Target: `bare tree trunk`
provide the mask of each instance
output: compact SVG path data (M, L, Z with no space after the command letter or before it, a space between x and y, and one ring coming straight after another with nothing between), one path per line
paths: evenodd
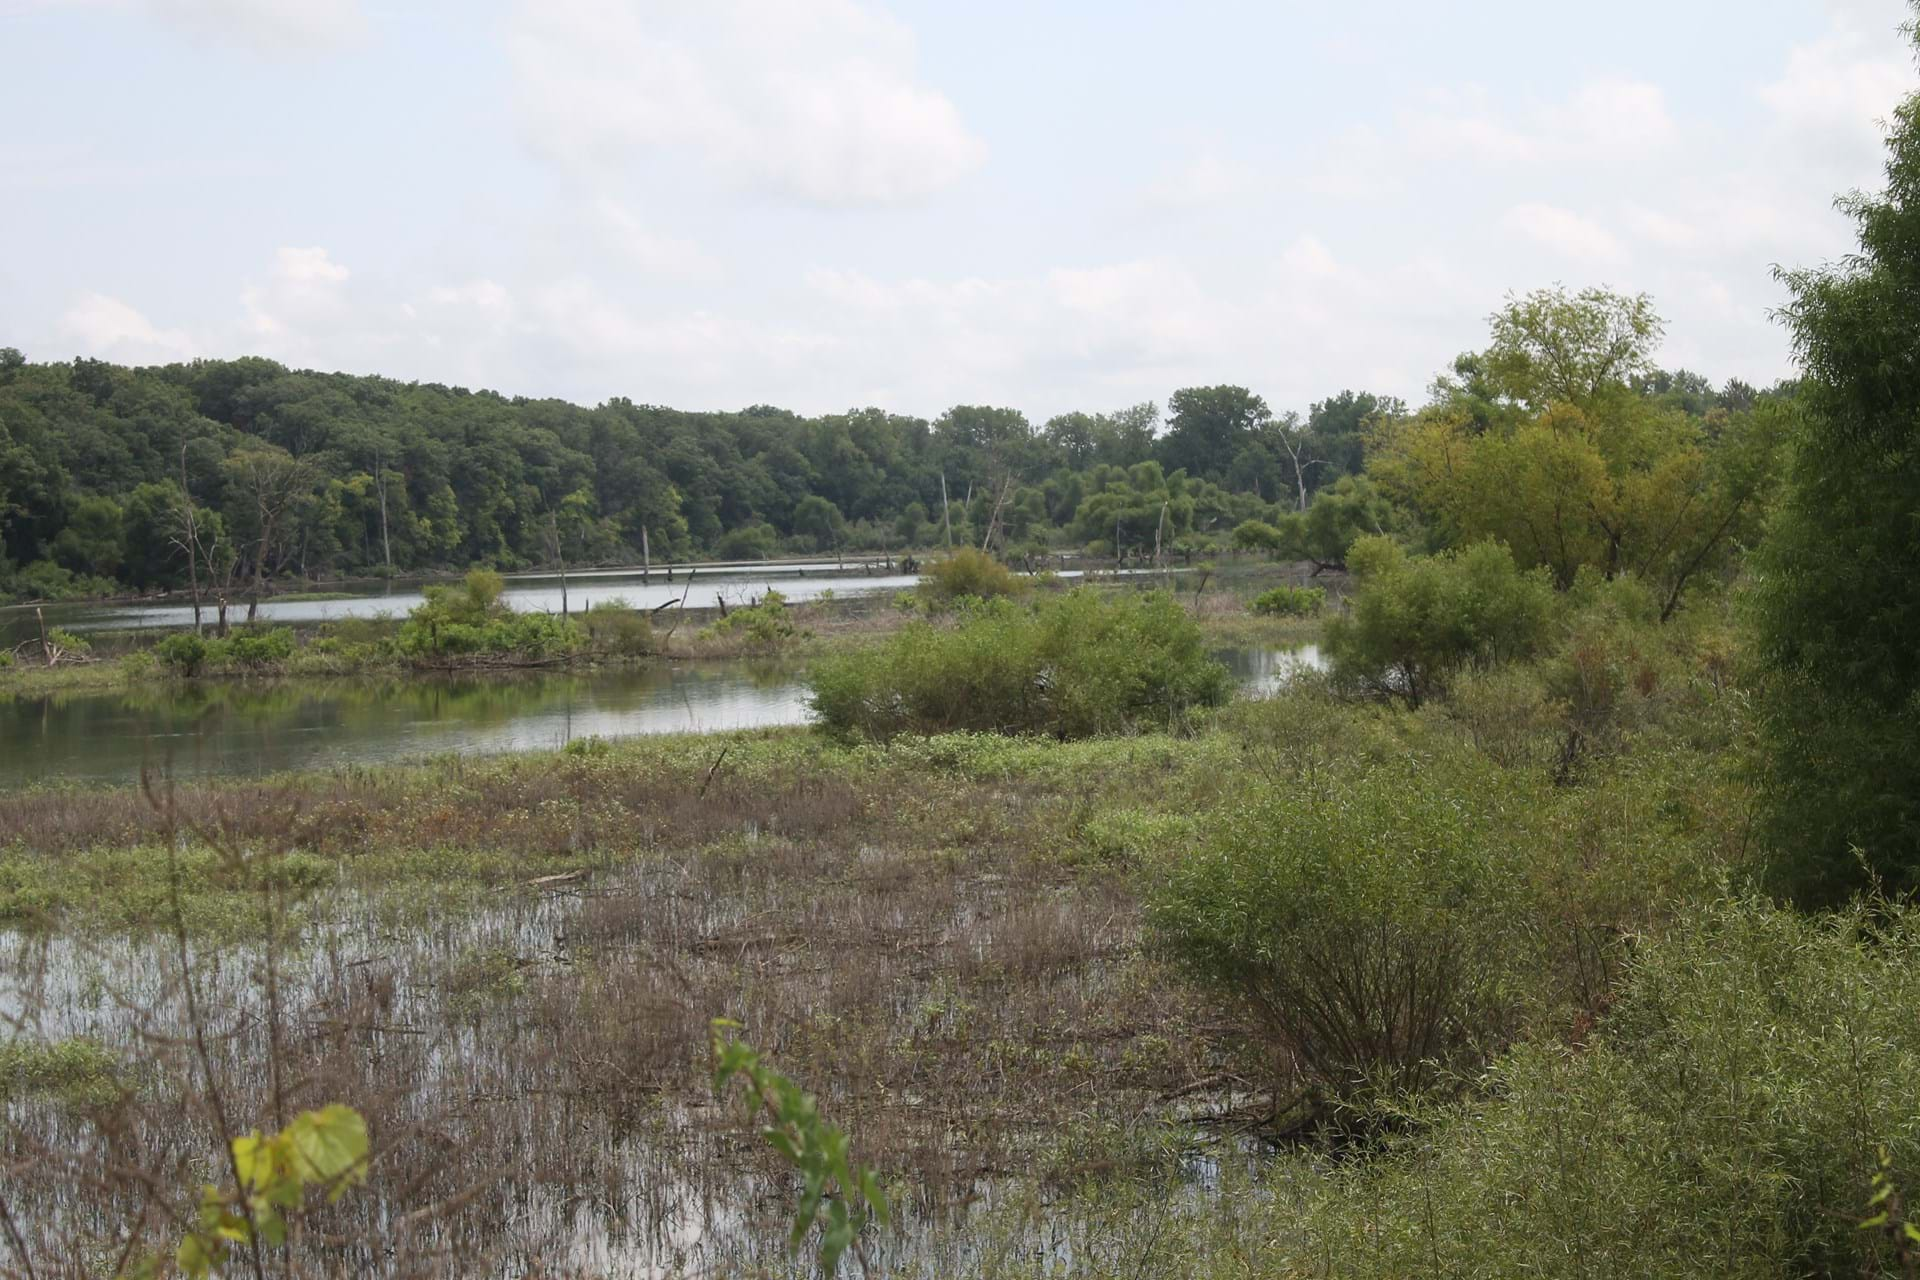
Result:
M181 452L181 517L189 568L190 587L195 635L202 631L202 603L198 572L200 552L196 517L190 492L188 488L186 464L188 444L183 441Z
M39 634L39 639L44 665L51 666L54 662L53 650L49 640L43 610L37 605L35 611Z
M1004 482L999 496L991 513L989 524L982 542L981 550L986 553L990 548L992 539L998 527L1001 512L1010 490L1012 479L1010 474Z
M562 596L562 619L569 617L569 600L564 553L557 522L557 516L551 509L549 513L550 525L550 536L553 553L557 562Z
M384 480L383 454L376 453L377 486L379 490L383 559L386 577L391 580L392 566L388 522L387 498Z
M1162 541L1170 500L1163 500L1163 505L1156 531L1154 555L1155 567L1165 571L1165 565L1162 552Z
M943 520L945 527L945 540L947 549L950 553L953 545L950 512L950 505L944 471L940 475L942 496Z
M643 586L650 583L650 542L647 528L643 522L642 528L643 572Z

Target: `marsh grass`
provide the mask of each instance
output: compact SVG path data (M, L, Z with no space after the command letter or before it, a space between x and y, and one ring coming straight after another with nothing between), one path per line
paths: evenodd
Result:
M707 1082L712 1018L730 1017L855 1138L859 1158L886 1173L900 1219L874 1243L873 1274L1006 1276L1534 1274L1836 1273L1877 1255L1838 1216L1863 1198L1878 1144L1910 1182L1914 1137L1896 1103L1910 1054L1909 927L1896 912L1807 927L1743 901L1708 910L1748 866L1750 792L1726 751L1739 701L1684 673L1564 779L1552 759L1488 735L1498 711L1343 702L1315 680L1196 716L1187 731L1065 741L969 732L844 745L803 730L602 742L565 752L176 786L164 811L133 788L34 789L0 795L0 1005L22 1054L97 1053L123 1094L85 1096L86 1070L8 1096L7 1196L52 1275L101 1273L141 1212L173 1222L208 1174L209 1095L184 1033L184 973L216 1016L212 1077L244 1123L270 1120L275 1094L259 1064L279 1055L290 1105L341 1100L367 1115L377 1154L368 1186L315 1217L302 1257L316 1274L799 1275L780 1245L792 1205L780 1166L714 1102ZM1203 857L1236 852L1254 868L1281 847L1321 856L1261 910L1374 912L1467 947L1471 998L1448 1005L1448 1071L1369 1094L1307 1062L1256 1006L1153 939L1147 911ZM1314 1083L1328 1108L1366 1108L1362 1142L1331 1143L1294 1125L1276 1107ZM1362 845L1393 853L1353 903L1317 899L1355 878L1333 862ZM276 971L279 1036L262 979ZM1466 848L1428 857L1464 829Z

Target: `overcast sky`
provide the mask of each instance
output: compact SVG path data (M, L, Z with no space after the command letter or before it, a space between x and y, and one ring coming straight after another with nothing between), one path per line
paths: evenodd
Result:
M1558 282L1651 292L1670 325L1662 362L1765 384L1790 370L1771 267L1831 259L1852 245L1833 194L1880 178L1880 122L1915 81L1900 0L1628 0L1580 7L1529 0L1174 3L892 0L0 0L0 340L42 360L89 354L128 363L258 353L296 364L595 401L614 395L696 409L774 403L813 413L870 404L929 416L956 402L1011 404L1035 416L1159 399L1184 384L1242 382L1285 410L1350 386L1416 398L1453 355L1484 342L1486 317L1507 292Z

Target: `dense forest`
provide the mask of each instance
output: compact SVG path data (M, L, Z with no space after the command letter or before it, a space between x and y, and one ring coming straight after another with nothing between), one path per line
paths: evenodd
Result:
M811 418L761 405L735 413L689 413L617 398L594 408L371 376L296 371L257 357L131 369L90 359L40 364L0 348L0 590L22 599L189 587L235 595L296 577L707 556L730 559L984 543L1010 556L1049 547L1193 555L1233 543L1336 565L1355 534L1387 528L1437 546L1493 535L1567 582L1582 563L1657 577L1677 592L1737 536L1760 474L1752 444L1770 398L1735 380L1719 390L1698 374L1659 371L1648 360L1660 326L1646 298L1549 290L1512 301L1495 317L1488 349L1460 357L1417 412L1395 398L1344 390L1299 413L1277 412L1242 386L1195 387L1115 412L1061 414L1037 426L1015 408L956 406L932 421L871 409Z

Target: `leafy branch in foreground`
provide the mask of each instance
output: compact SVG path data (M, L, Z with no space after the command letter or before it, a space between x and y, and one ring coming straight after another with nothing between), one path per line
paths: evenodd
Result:
M296 1116L281 1132L265 1135L259 1129L231 1140L230 1157L235 1186L225 1191L211 1184L204 1187L196 1222L179 1244L174 1260L182 1275L199 1280L225 1269L236 1245L245 1246L253 1256L257 1273L260 1246L279 1247L287 1241L289 1212L299 1210L310 1188L324 1189L331 1204L351 1186L365 1179L369 1146L364 1118L352 1108L337 1104ZM159 1260L151 1259L128 1274L135 1278L160 1274Z
M860 1256L859 1238L870 1223L887 1224L891 1210L874 1170L849 1161L850 1140L842 1130L822 1120L815 1100L781 1072L767 1064L759 1052L731 1035L740 1025L725 1018L713 1021L714 1089L723 1094L736 1079L743 1083L749 1117L764 1115L767 1122L760 1135L800 1176L803 1186L789 1241L790 1252L797 1249L825 1212L817 1255L822 1275L832 1277L849 1246Z
M1901 1267L1901 1274L1910 1278L1920 1274L1920 1227L1906 1213L1902 1196L1893 1178L1891 1153L1883 1147L1879 1150L1878 1166L1871 1180L1873 1193L1868 1202L1869 1216L1858 1223L1859 1230L1884 1232Z

